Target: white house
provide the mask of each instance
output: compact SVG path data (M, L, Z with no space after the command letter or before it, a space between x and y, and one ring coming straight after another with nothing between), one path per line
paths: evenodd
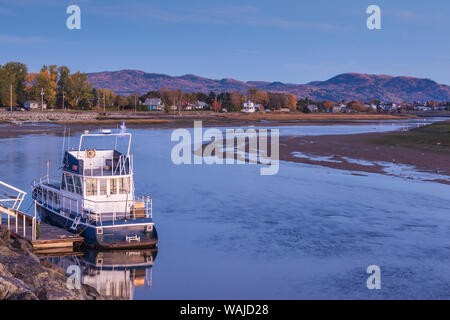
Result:
M307 108L309 111L309 112L313 113L318 112L318 107L315 105L311 104L307 106Z
M207 107L207 103L206 103L202 101L198 101L198 103L194 105L194 109L205 109Z
M41 109L41 103L40 102L32 101L26 101L24 104L24 108L27 110L37 109ZM42 106L43 107L42 109L46 109L47 107L48 106L44 103Z
M421 106L418 106L414 107L414 110L419 111L430 111L432 110L431 107Z
M346 112L347 110L347 109L346 105L342 104L338 105L336 105L332 106L331 111L331 112L335 113Z
M244 103L243 106L242 112L247 113L254 113L256 110L254 103L250 101L248 101Z

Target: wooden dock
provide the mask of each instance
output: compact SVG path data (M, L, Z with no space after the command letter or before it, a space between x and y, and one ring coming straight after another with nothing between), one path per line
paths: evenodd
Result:
M36 251L45 250L52 252L60 252L62 251L73 252L74 246L81 244L85 240L81 236L69 232L63 229L38 221L36 214L36 203L34 203L34 216L28 214L19 210L19 208L26 194L25 192L19 189L0 181L0 185L3 197L0 197L0 228L7 228L13 238L18 238L27 240ZM10 196L6 193L10 190L16 193ZM9 206L4 203L13 203ZM6 216L6 220L1 216Z
M27 193L0 180L0 228L8 229L13 238L25 239L33 245L33 250L40 251L45 250L52 254L52 252L57 252L66 251L70 254L73 250L74 246L82 243L84 239L80 236L69 232L65 230L39 221L36 215L36 201L34 201L34 216L21 211L19 209ZM7 219L2 219L4 215Z
M41 230L36 232L36 237L33 236L32 225L31 223L26 223L24 228L23 223L19 223L16 230L14 222L9 229L12 238L17 238L24 239L31 243L34 250L63 249L69 249L74 247L74 245L78 245L82 243L84 239L80 236L69 232L61 228L37 221L37 229ZM8 229L6 219L4 219L0 226Z

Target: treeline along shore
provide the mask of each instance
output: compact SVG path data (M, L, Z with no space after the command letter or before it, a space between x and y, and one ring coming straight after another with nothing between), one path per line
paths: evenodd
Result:
M243 111L250 112L272 112L279 111L295 113L400 113L417 110L426 111L450 111L450 102L445 95L439 97L439 101L431 99L416 101L404 101L395 103L391 101L381 101L378 95L374 94L372 98L365 98L364 101L337 96L330 100L324 97L312 99L308 94L295 94L291 92L281 92L276 88L265 90L250 87L245 93L231 88L206 92L200 91L191 91L185 88L171 88L163 86L149 88L145 94L137 92L131 92L127 95L122 95L106 87L108 83L96 82L95 88L89 80L87 74L79 71L73 73L67 66L43 65L39 72L29 72L25 64L18 62L9 62L0 66L0 106L11 110L20 109L44 109L113 111L131 110L140 111L151 111L158 110L166 113L199 110L220 112L238 112ZM349 91L353 88L350 84ZM382 97L388 100L392 98Z

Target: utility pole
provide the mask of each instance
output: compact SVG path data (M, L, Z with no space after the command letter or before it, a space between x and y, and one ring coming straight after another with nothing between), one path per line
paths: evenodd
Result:
M10 86L10 111L12 111L12 83Z
M44 92L42 87L41 89L41 93L40 91L41 99L41 111L43 111L43 102Z
M62 109L65 110L64 102L66 101L64 101L65 97L64 90L62 93Z

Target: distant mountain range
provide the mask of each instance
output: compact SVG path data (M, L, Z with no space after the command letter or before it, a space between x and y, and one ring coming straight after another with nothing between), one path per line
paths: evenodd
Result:
M352 73L341 74L325 81L316 81L305 84L291 84L279 82L251 81L245 82L229 78L218 80L206 78L190 74L177 77L163 74L149 73L136 70L123 70L119 71L91 73L87 74L89 80L95 88L108 88L119 94L129 94L135 92L142 94L165 87L172 89L180 89L186 92L202 91L206 93L210 92L237 91L245 94L250 87L273 92L292 93L299 98L307 97L316 100L331 100L335 101L348 100L359 100L368 101L372 99L378 99L385 102L411 102L415 101L422 102L430 100L446 101L450 100L450 86L437 83L429 79L424 79L409 77L395 77L387 75L375 75Z

